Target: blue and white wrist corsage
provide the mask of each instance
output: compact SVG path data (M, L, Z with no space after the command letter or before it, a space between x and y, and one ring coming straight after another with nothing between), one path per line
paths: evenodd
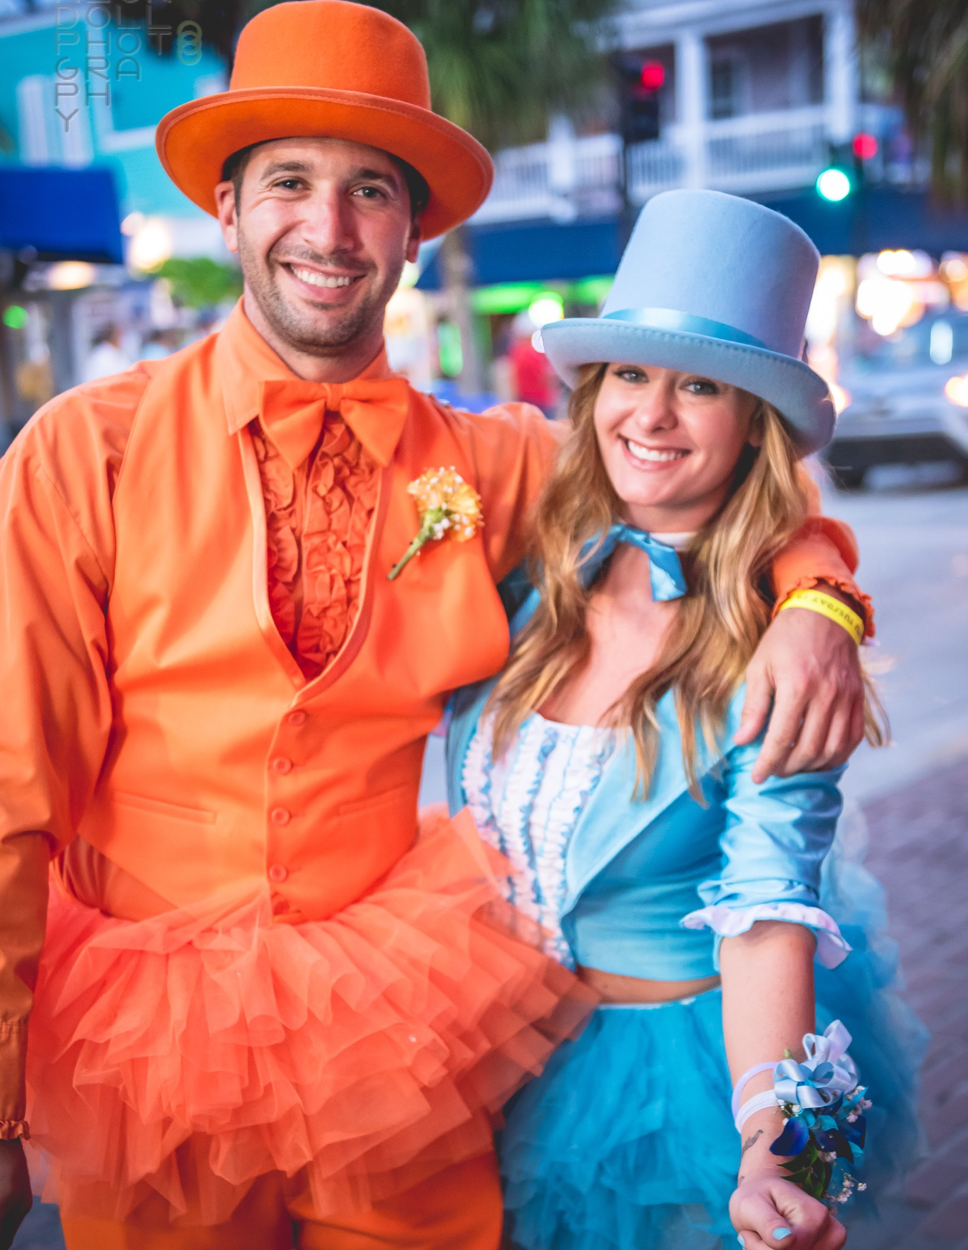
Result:
M784 1165L790 1179L813 1197L832 1203L845 1204L854 1189L866 1189L848 1170L862 1163L866 1129L865 1111L871 1106L866 1088L859 1084L856 1067L846 1052L852 1038L840 1021L833 1022L822 1036L807 1033L803 1040L806 1057L802 1064L786 1057L774 1070L774 1094L785 1120L784 1129L770 1147L772 1154L790 1157Z
M833 1022L822 1035L808 1034L802 1039L806 1058L800 1064L789 1055L776 1065L760 1064L737 1081L733 1110L738 1130L753 1113L768 1106L778 1106L785 1121L783 1130L770 1147L772 1154L787 1157L784 1166L790 1180L810 1195L831 1205L847 1203L853 1191L867 1188L848 1170L862 1163L866 1129L865 1112L872 1105L866 1097L867 1089L859 1084L856 1067L846 1052L852 1038L840 1021ZM773 1067L774 1088L749 1100L737 1110L738 1095L749 1076Z

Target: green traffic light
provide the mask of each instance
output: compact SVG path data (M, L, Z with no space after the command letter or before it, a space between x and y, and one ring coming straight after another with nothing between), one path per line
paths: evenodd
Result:
M10 305L4 311L2 317L3 323L8 327L12 329L22 329L26 326L28 319L28 315L26 309L18 305Z
M818 194L823 198L831 202L839 202L845 199L853 189L852 182L848 174L842 169L832 166L823 170L818 177L815 184Z

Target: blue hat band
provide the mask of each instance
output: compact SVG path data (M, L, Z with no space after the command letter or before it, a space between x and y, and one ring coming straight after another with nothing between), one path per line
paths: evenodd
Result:
M736 328L712 319L667 308L650 307L648 308L619 310L604 315L603 319L622 321L655 329L685 332L765 350L771 350L759 339Z

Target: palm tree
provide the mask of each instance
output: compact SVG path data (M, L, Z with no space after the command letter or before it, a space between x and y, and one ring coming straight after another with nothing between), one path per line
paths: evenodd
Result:
M371 0L377 6L408 25L420 39L427 53L434 107L441 114L474 134L491 149L544 137L551 112L579 108L604 81L608 20L618 9L620 0ZM474 334L469 292L473 276L464 229L450 232L441 243L441 257L452 314L460 329L463 352L462 386L466 393L487 389Z
M883 51L916 140L930 150L933 188L941 198L962 203L968 202L968 0L858 0L858 20L862 38L874 49Z
M586 101L590 89L602 81L604 22L618 10L617 0L375 0L375 5L411 27L427 51L434 108L491 147L542 138L550 110L568 108Z

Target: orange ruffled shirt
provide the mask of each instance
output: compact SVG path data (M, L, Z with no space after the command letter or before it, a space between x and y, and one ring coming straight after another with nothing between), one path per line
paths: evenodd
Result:
M265 499L267 526L269 603L278 632L309 681L320 674L340 649L355 620L359 607L366 541L377 498L379 468L338 413L326 412L316 447L307 460L293 466L256 420L251 428Z

